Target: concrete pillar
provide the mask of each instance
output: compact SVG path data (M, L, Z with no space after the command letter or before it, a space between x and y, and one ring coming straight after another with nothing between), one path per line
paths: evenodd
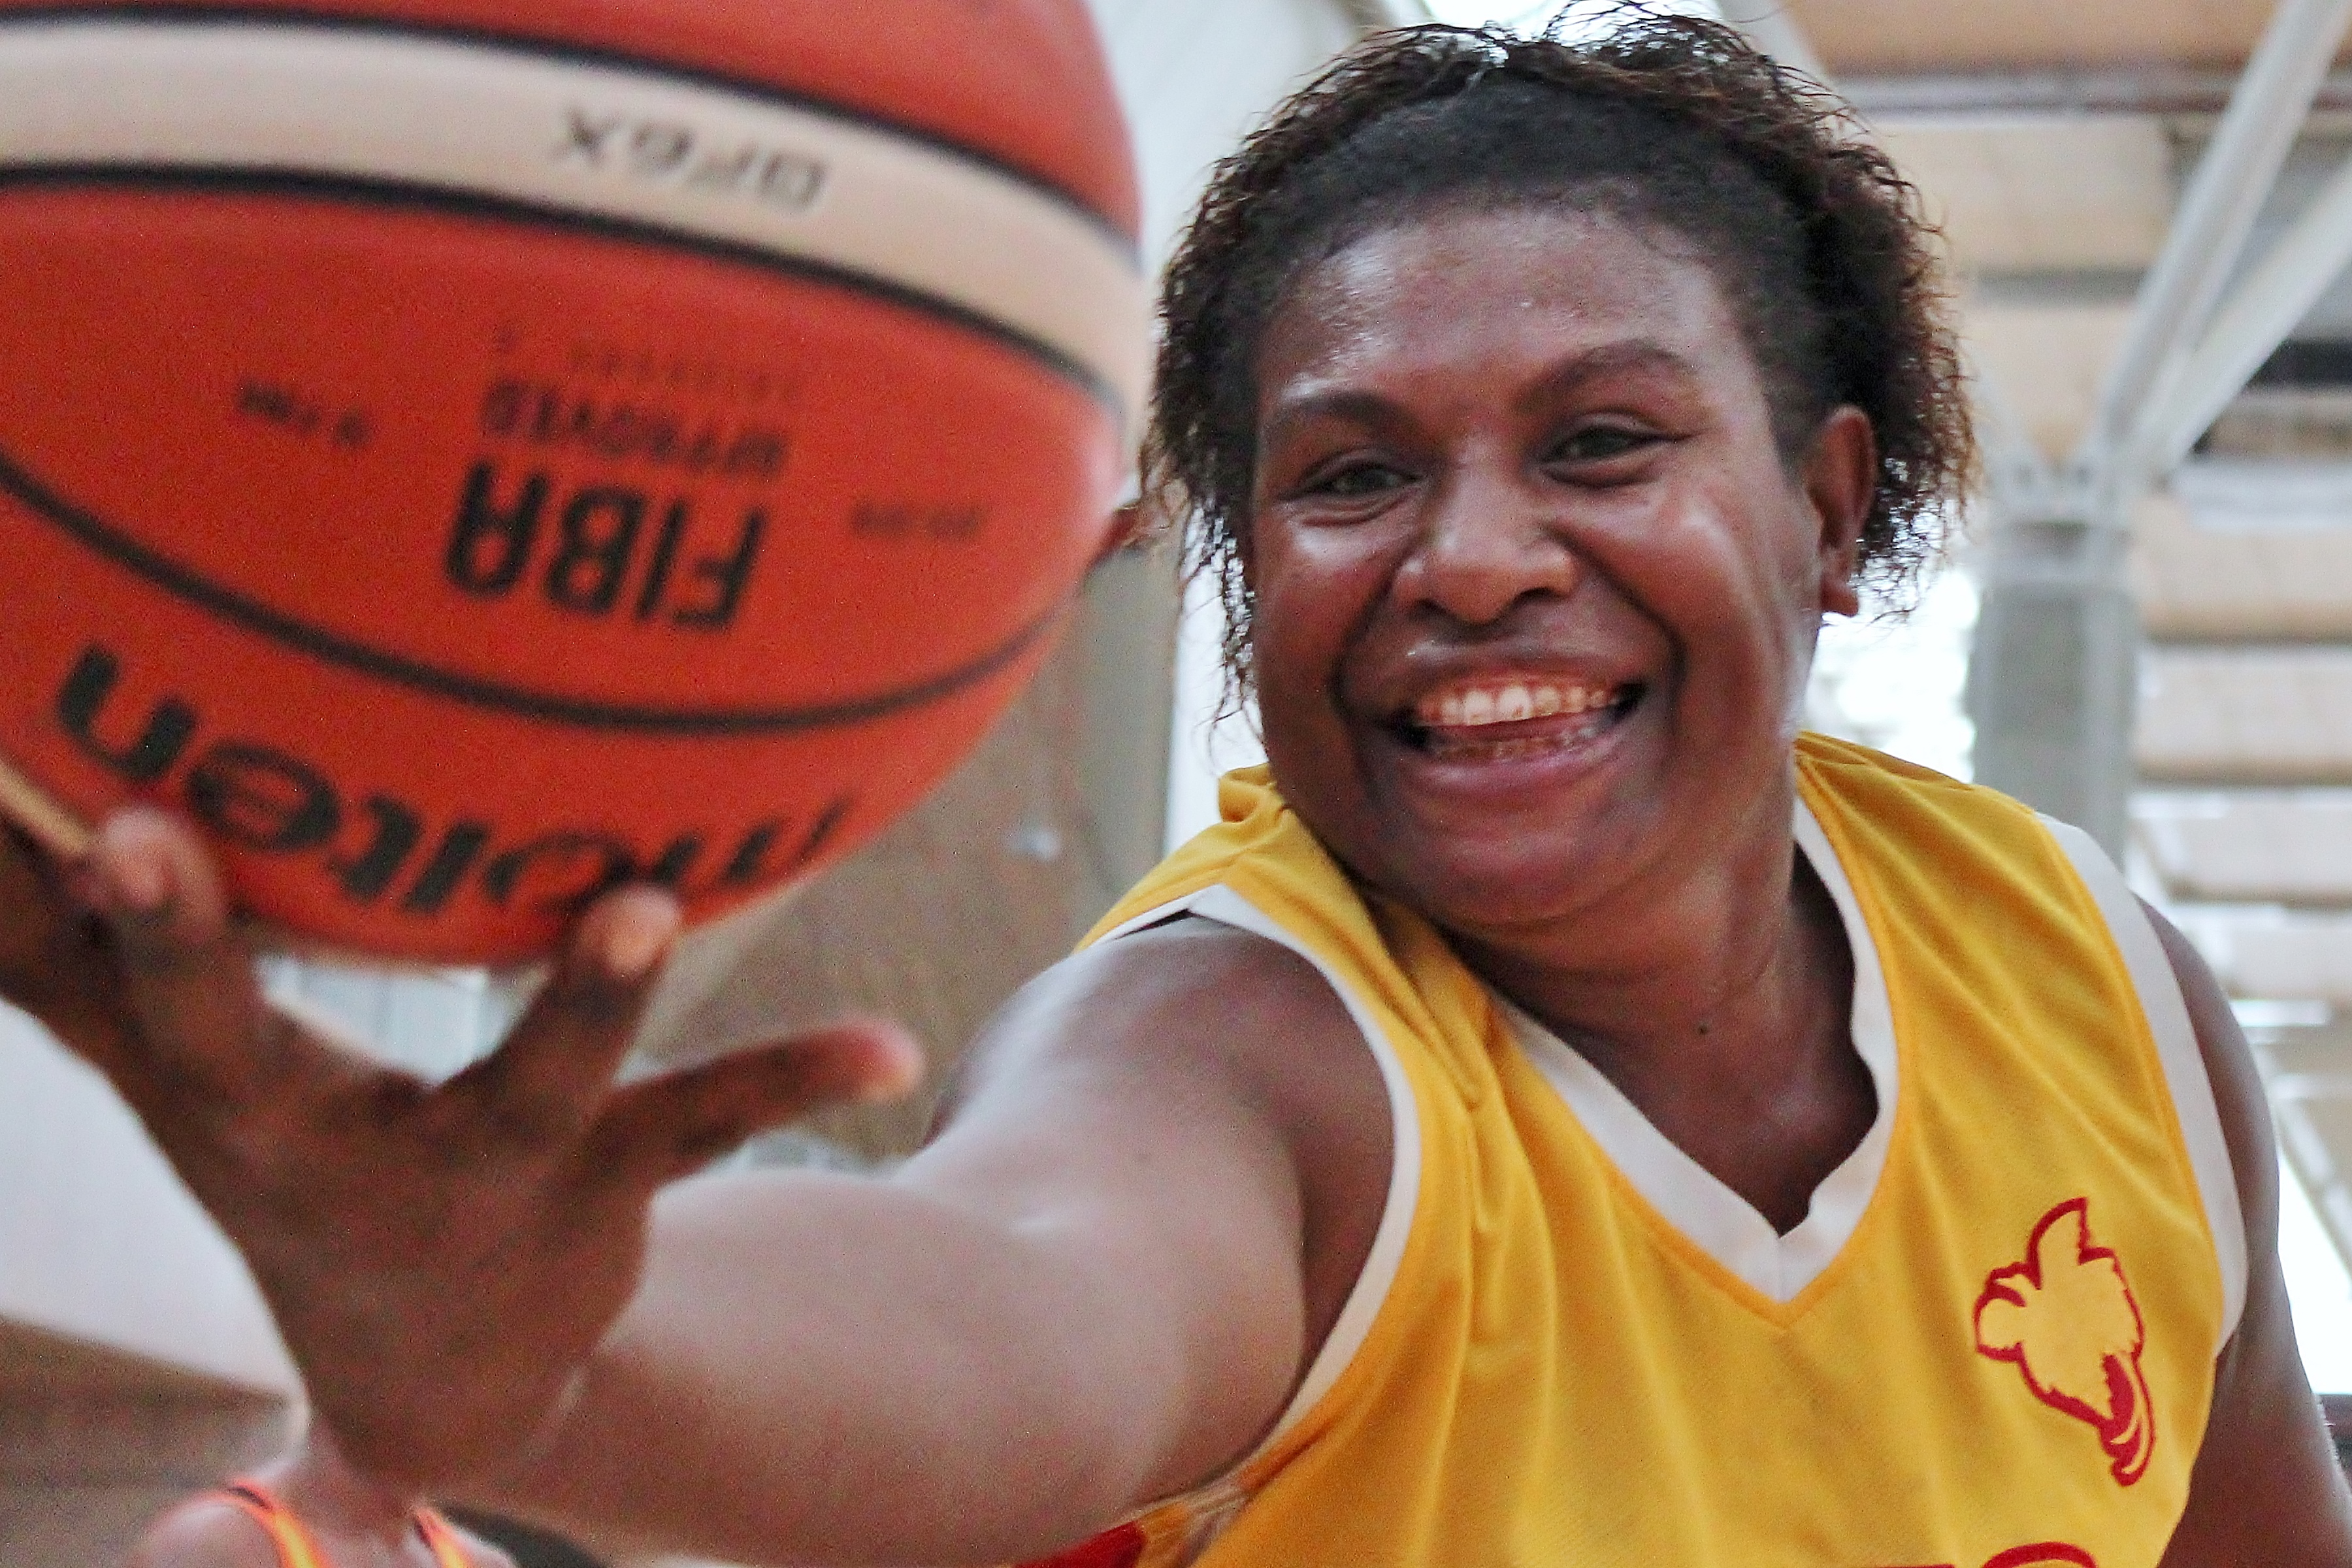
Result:
M1118 551L1094 567L1071 633L1081 668L1082 721L1074 735L1080 885L1071 935L1075 939L1160 859L1165 837L1171 754L1171 714L1175 700L1175 649L1181 594L1173 546L1143 540Z
M1966 694L1966 708L1975 725L1975 779L2089 833L2120 861L2128 828L2127 802L2134 777L2131 741L2137 680L2138 626L2125 572L2126 531L2091 519L2095 509L2084 506L2074 515L2022 515L2004 521L1991 539Z

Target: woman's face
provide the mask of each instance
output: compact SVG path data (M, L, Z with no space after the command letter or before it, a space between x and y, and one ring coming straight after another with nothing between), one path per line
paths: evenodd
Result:
M1255 664L1265 745L1286 797L1354 872L1458 931L1486 938L1643 897L1721 865L1763 834L1787 838L1790 742L1822 612L1853 612L1853 540L1869 502L1874 461L1866 420L1849 408L1827 419L1792 476L1778 451L1766 392L1732 312L1706 266L1675 243L1603 216L1535 206L1445 210L1361 238L1298 279L1263 337L1250 578L1255 592Z

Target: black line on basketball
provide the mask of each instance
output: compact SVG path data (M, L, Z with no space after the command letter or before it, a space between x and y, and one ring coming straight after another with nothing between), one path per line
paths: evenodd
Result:
M287 615L189 570L62 497L0 450L0 489L93 552L177 597L283 646L381 680L462 703L544 722L607 731L722 737L818 730L869 721L934 702L993 676L1018 658L1055 621L1060 605L1015 631L1009 639L963 665L887 691L818 703L783 707L679 708L606 702L510 686L388 653Z
M186 8L164 4L46 6L0 13L0 33L13 26L63 23L120 24L162 27L201 26L276 26L289 31L311 30L410 37L469 45L560 61L604 67L724 90L858 125L937 150L1020 183L1063 205L1118 242L1140 267L1139 237L1075 191L1029 167L927 128L904 122L875 110L702 66L506 30L312 11L297 5Z
M1119 395L1106 379L1057 347L969 307L854 268L639 221L422 182L269 168L97 163L0 166L0 192L13 186L161 189L217 194L269 195L344 204L432 211L532 227L565 229L610 240L681 251L835 287L904 308L1018 352L1076 387L1123 423L1129 416Z

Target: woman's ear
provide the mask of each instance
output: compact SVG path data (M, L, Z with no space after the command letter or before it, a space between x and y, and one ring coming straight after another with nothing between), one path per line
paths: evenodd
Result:
M1817 523L1818 588L1823 611L1849 616L1859 613L1860 598L1856 582L1862 533L1876 494L1878 461L1874 432L1866 414L1847 404L1832 410L1818 428L1806 456L1801 478Z

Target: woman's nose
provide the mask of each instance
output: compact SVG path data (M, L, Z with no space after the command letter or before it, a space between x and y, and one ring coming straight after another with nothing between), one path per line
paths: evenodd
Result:
M1549 508L1514 476L1465 467L1451 471L1430 491L1417 541L1397 574L1394 588L1402 608L1430 608L1467 625L1490 625L1528 595L1566 596L1575 586L1583 570L1576 554L1556 530Z

